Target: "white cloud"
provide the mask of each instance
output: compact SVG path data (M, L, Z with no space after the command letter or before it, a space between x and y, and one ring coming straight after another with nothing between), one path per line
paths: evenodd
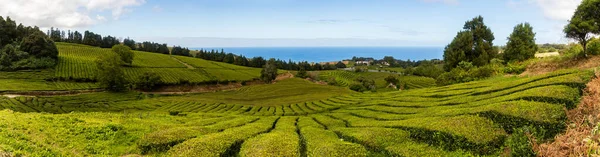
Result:
M538 5L543 12L546 17L553 20L567 21L571 18L574 12L577 7L581 2L581 0L529 0L531 1Z
M159 5L155 5L152 9L153 12L162 12L163 11L163 7L162 9Z
M430 3L435 3L439 2L447 4L451 4L455 5L459 4L459 1L457 0L420 0L422 1Z
M20 23L24 23L26 25L35 25L41 27L65 27L69 28L90 26L100 22L106 21L105 17L98 14L107 11L109 11L114 19L118 19L123 14L132 11L128 8L135 6L138 6L144 4L146 0L0 0L0 16L8 16Z

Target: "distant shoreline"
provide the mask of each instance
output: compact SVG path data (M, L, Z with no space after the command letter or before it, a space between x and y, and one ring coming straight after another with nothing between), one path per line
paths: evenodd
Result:
M214 49L220 52L222 48L226 53L231 53L245 56L249 58L255 57L274 58L282 60L291 60L296 62L300 61L317 62L324 62L339 61L352 58L353 56L360 57L371 57L377 59L381 59L386 56L392 56L397 59L406 60L443 59L443 47L228 47L214 48L208 47L210 48L189 48L195 50L201 50L199 49L209 50Z

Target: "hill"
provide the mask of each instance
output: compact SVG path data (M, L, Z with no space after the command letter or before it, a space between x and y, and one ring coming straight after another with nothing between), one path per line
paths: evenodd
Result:
M138 51L134 51L135 56L132 67L124 67L127 80L133 81L145 72L154 72L162 77L162 81L168 84L178 84L178 82L184 80L193 83L220 82L235 81L248 81L260 77L260 69L245 67L210 61L189 57L176 56ZM78 80L89 81L94 80L96 69L94 60L98 57L108 53L112 53L110 49L106 49L82 45L66 43L56 43L59 50L59 64L57 65L55 77L65 80ZM189 68L186 64L192 65Z
M396 76L399 80L401 84L406 84L407 89L415 89L431 87L435 86L435 79L426 77L416 76L401 76L397 74L385 72L354 72L342 70L337 70L333 71L326 71L318 73L320 79L328 81L328 82L335 81L337 85L343 86L345 87L355 83L360 83L356 80L360 77L376 81L375 84L378 89L385 89L388 85L385 80L386 77L391 76Z
M530 77L502 77L448 86L382 93L363 94L334 91L332 87L322 86L320 90L302 93L303 88L316 89L320 87L307 87L309 82L296 79L283 81L276 84L245 87L237 91L193 95L171 96L156 96L133 93L95 93L70 96L1 98L0 106L8 110L0 111L0 125L4 128L0 132L0 139L9 139L0 143L0 150L14 155L37 156L105 155L116 156L137 154L179 156L225 156L238 154L244 156L299 156L303 154L310 156L364 156L373 155L396 156L431 156L500 155L507 141L519 128L530 126L539 131L535 135L542 139L550 139L565 129L566 110L577 106L582 89L592 76L592 71L571 70ZM298 97L285 93L295 91L307 96ZM327 91L340 94L317 97ZM25 113L20 112L46 112L67 114ZM261 101L271 105L254 104ZM277 106L275 100L282 100Z

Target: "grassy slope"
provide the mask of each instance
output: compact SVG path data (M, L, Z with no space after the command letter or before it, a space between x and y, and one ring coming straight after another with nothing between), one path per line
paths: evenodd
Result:
M115 156L132 154L221 156L236 154L265 156L284 153L313 155L348 156L384 155L389 156L463 156L468 154L497 156L501 151L503 140L516 128L528 125L545 128L546 136L551 138L565 127L563 122L566 116L563 107L572 108L579 101L580 89L592 77L592 72L572 70L531 77L503 77L448 86L384 93L343 95L319 99L315 94L312 100L305 100L301 97L288 96L282 91L271 91L288 84L299 90L309 85L295 79L271 85L257 86L229 93L242 102L251 102L272 95L280 97L266 102L277 102L307 101L303 103L286 104L267 107L226 103L215 103L205 100L204 96L212 98L210 94L151 98L133 93L124 94L104 93L85 94L74 96L27 98L0 98L0 107L22 112L53 112L66 114L19 113L1 110L0 119L0 140L0 150L11 154L36 156L67 155L108 155ZM292 140L301 144L275 140L266 137L279 137L287 135L298 138ZM167 116L164 111L185 111L186 116ZM232 97L223 97L222 102L227 102ZM250 96L262 92L271 94ZM92 113L70 111L97 111ZM213 93L220 96L224 93Z
M185 100L197 101L199 100L208 103L215 103L238 104L246 105L267 106L301 103L309 101L325 99L331 97L350 94L354 92L344 88L322 85L315 84L305 80L295 78L291 79L283 80L271 85L258 85L242 87L241 89L233 91L220 92L199 94L187 96Z
M385 90L388 85L385 80L386 77L390 76L396 76L401 82L406 83L409 89L415 89L422 88L431 87L435 86L435 80L431 78L415 76L398 76L398 74L389 73L383 72L364 72L358 73L347 71L339 70L334 71L328 71L320 72L319 75L322 79L328 81L333 78L342 86L348 86L354 83L359 83L355 80L360 77L365 77L363 78L374 80L376 85L377 89Z
M127 80L133 81L145 72L153 71L162 77L164 82L174 84L181 80L186 80L193 83L200 83L210 81L223 81L227 80L234 81L244 81L251 80L259 76L260 69L238 66L199 59L190 57L176 56L180 60L198 68L194 69L190 69L183 64L168 55L138 51L134 51L135 55L132 67L124 67ZM104 54L111 53L111 49L106 49L75 44L65 43L56 43L59 50L59 63L56 69L56 77L67 79L73 79L94 80L96 68L94 62L96 58Z

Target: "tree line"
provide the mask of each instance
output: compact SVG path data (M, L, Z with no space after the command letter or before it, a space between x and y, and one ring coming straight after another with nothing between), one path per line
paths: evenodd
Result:
M25 26L21 24L16 25L16 22L9 17L4 18L0 15L0 49L0 70L6 71L7 70L16 70L31 69L46 68L54 66L56 64L58 56L58 51L53 41L37 27Z
M132 39L128 38L121 40L116 37L108 35L109 36L103 36L99 34L89 31L85 31L83 34L78 31L74 31L68 30L66 32L57 28L52 28L47 31L47 35L55 42L63 42L81 44L98 47L105 48L112 48L113 46L122 44L128 47L132 50L151 52L165 54L170 54L171 52L168 47L166 43L162 44L148 41L146 41L139 43ZM189 49L176 46L174 49L174 55L190 56ZM187 53L180 51L178 50L187 50Z

